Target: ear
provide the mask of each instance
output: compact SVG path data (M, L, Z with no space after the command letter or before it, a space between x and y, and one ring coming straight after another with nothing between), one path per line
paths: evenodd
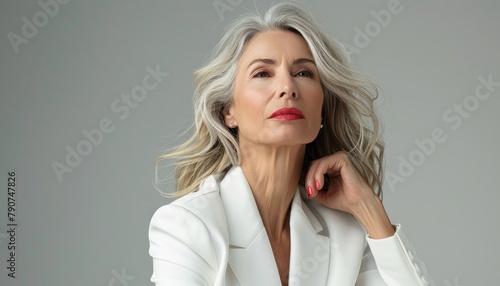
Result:
M233 128L237 127L237 124L235 119L233 115L233 104L231 103L224 109L223 114L224 112L224 119L226 126L230 127L228 128Z

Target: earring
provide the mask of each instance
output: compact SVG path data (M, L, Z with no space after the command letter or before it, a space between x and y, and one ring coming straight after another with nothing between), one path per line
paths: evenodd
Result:
M320 127L320 129L323 128L323 124L321 124Z

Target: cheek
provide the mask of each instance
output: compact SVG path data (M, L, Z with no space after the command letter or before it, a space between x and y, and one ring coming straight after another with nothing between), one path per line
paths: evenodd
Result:
M241 88L239 96L241 105L240 108L245 110L249 113L256 112L263 112L263 108L265 107L266 103L269 99L269 95L273 93L272 81L255 81L253 82L249 82L245 84L243 90Z
M313 114L315 118L320 118L321 120L324 96L322 90L321 88L321 90L317 90L313 93L314 95L309 98L309 100L308 104L310 107L310 109Z
M323 103L324 97L323 93L321 92L318 96L316 104L317 108L319 109L317 110L318 114L321 114L322 112Z
M255 90L250 89L240 94L235 102L236 111L235 116L237 120L240 125L246 125L250 124L255 125L260 118L263 114L265 110L265 102L259 92Z

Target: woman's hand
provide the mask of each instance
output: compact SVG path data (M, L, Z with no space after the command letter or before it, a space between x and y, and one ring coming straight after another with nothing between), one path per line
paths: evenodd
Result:
M371 238L382 238L394 235L394 228L391 224L386 212L379 198L358 172L345 152L338 152L332 155L324 157L314 161L311 165L306 176L305 182L307 195L311 198L330 208L350 213L363 225ZM319 191L324 187L324 174L330 176L331 180L326 192Z

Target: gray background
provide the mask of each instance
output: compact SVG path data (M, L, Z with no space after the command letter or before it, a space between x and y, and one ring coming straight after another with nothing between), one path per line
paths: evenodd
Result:
M23 16L33 24L33 16L43 11L37 1L2 1L0 5L0 87L1 180L0 205L0 285L149 285L152 263L148 253L147 227L152 214L160 206L169 202L153 188L154 159L166 149L179 143L182 133L192 122L192 72L204 63L209 52L222 35L226 24L245 11L265 10L272 3L264 1L235 0L143 1L73 1L59 5L57 13L47 17L47 22L15 49L8 37L9 32L22 36ZM400 0L399 10L386 25L375 24L372 11L386 10L391 0L364 1L354 0L323 1L302 1L332 37L358 50L351 55L354 64L381 84L385 91L377 102L385 126L386 170L400 176L399 166L402 158L415 166L413 172L391 186L385 183L385 204L393 223L402 223L438 285L497 285L500 230L496 220L499 216L498 172L500 165L498 115L500 87L493 87L489 99L479 100L474 96L481 77L500 82L500 41L498 36L500 1ZM58 179L52 167L53 162L66 163L67 146L73 149L87 139L81 132L97 128L103 118L108 118L115 127L71 171ZM17 171L16 215L17 227L17 279L7 278L7 173L10 169ZM110 105L122 95L139 90L149 66L169 74L127 114L114 112ZM422 157L415 140L429 139L435 128L440 128L447 138ZM469 104L467 114L449 113L446 120L443 115L456 104ZM367 24L370 29L369 44L355 41ZM218 5L225 5L226 11L217 10Z

